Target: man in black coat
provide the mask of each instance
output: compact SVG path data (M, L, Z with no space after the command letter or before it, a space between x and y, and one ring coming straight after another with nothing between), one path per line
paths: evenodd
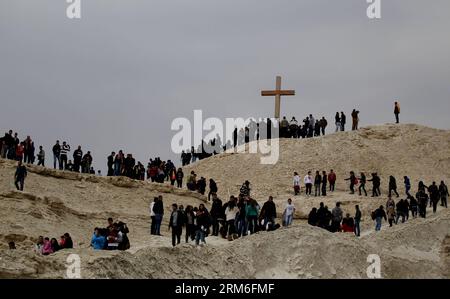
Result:
M108 156L107 161L107 165L108 169L107 176L113 176L114 172L114 167L113 169L114 162L115 152L112 152L110 156Z

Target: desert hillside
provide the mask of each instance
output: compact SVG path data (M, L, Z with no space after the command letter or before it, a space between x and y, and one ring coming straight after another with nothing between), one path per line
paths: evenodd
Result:
M200 176L216 178L219 188L219 196L225 199L230 194L237 195L241 183L248 178L252 184L252 194L262 204L270 194L274 196L280 209L288 197L292 197L298 211L294 226L271 232L263 232L231 242L215 237L207 237L207 247L198 249L186 244L172 249L167 228L169 208L172 203L197 205L206 201L205 197L187 190L120 177L100 177L59 171L30 165L24 192L15 191L12 179L15 167L13 162L0 159L0 217L2 221L0 228L0 278L22 277L41 278L64 278L68 253L78 253L82 261L82 277L87 278L358 278L366 278L367 254L379 254L382 261L382 276L388 278L449 278L449 240L450 211L440 207L434 216L430 210L428 219L411 219L406 223L390 228L385 225L380 233L373 232L373 223L369 216L371 210L386 202L386 177L391 174L397 176L400 194L404 195L401 178L406 174L410 176L415 190L417 181L448 180L450 176L450 132L413 125L386 125L361 129L357 132L338 133L315 139L301 140L280 140L281 155L278 164L271 166L259 164L259 156L247 154L222 154L185 167L185 171L195 170ZM352 234L332 233L307 225L303 219L313 206L318 206L321 200L332 209L337 200L343 202L343 210L354 215L354 204L359 204L363 210L362 237L358 239ZM328 170L332 168L338 173L338 190L326 198L307 198L301 195L294 198L291 189L292 172L296 171L303 175L307 170ZM108 216L126 222L130 229L131 248L126 252L95 251L88 247L94 226L105 226ZM374 199L347 194L344 177L350 170L380 173L383 180L382 197ZM33 245L39 235L57 237L68 231L73 237L75 248L58 252L49 256L39 256L32 251ZM163 220L162 237L149 235L149 204L153 196L163 195L166 215ZM7 249L7 241L15 241L18 249L13 251Z
M364 198L357 196L347 196L348 182L343 179L350 177L348 172L353 171L358 175L363 171L369 180L371 173L376 172L380 175L382 180L381 191L384 199L386 195L388 180L390 175L396 176L399 193L404 195L403 178L406 175L410 177L414 193L419 181L423 180L427 185L435 181L439 184L441 180L448 182L450 178L450 131L435 129L413 124L397 125L388 124L362 128L358 131L342 132L335 133L318 138L304 139L280 139L280 154L278 162L274 165L266 165L260 164L260 154L238 153L226 153L209 158L187 166L183 169L188 173L193 170L200 176L215 179L219 188L218 193L221 198L228 198L230 194L237 194L242 183L247 179L251 182L252 196L259 201L265 201L269 195L274 196L275 201L281 208L288 198L301 202L303 214L308 213L312 206L318 206L321 200L331 208L337 200L353 203ZM316 170L329 172L332 168L337 175L336 187L339 192L332 194L326 198L305 200L304 195L293 198L292 180L294 171L298 172L302 179L310 169L314 175ZM366 187L370 196L371 185L369 181ZM370 207L376 206L371 200ZM384 204L385 200L380 202Z

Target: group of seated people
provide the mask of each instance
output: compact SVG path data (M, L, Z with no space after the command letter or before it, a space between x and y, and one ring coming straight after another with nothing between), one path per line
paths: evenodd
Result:
M130 248L130 243L127 234L130 233L126 223L120 221L114 223L112 218L108 218L108 226L105 228L101 228L95 227L93 235L91 241L91 245L94 250L126 250Z
M46 255L48 255L56 252L62 249L68 249L73 248L73 242L71 237L69 233L65 233L65 234L61 236L59 242L55 238L51 238L40 236L39 235L38 240L35 246L35 252L39 254Z

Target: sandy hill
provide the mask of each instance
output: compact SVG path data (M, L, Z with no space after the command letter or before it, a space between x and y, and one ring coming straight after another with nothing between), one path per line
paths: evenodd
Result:
M300 140L281 140L280 148L281 156L278 164L271 166L259 164L259 155L239 154L222 154L186 167L185 172L193 169L200 175L218 180L220 197L226 198L229 192L236 195L241 184L246 178L252 182L253 194L262 203L270 193L275 196L279 207L292 195L291 182L293 170L302 173L310 169L336 169L338 176L338 190L326 198L306 198L302 195L294 199L300 219L322 200L331 208L338 200L343 202L344 210L353 213L353 205L360 204L364 210L363 235L359 240L351 234L332 234L298 220L293 227L268 233L264 232L231 242L213 237L207 237L208 247L197 249L187 244L171 249L169 234L166 230L169 207L173 202L197 205L207 199L197 193L175 189L169 186L131 180L120 177L108 178L57 171L31 165L24 193L15 191L12 179L15 163L0 159L0 216L3 224L0 228L0 278L21 277L41 277L64 278L66 259L69 253L78 253L82 261L82 277L87 278L268 278L341 278L366 277L367 254L380 254L382 262L382 276L389 278L430 278L449 277L450 211L439 207L438 213L426 219L415 219L391 228L385 227L377 235L373 231L373 223L369 218L370 210L386 202L386 194L377 199L349 195L345 190L344 176L349 170L370 172L377 171L384 178L392 173L399 179L405 174L410 175L414 183L421 179L427 182L450 178L450 132L413 125L387 125L361 129L357 132L338 133L316 139ZM130 226L131 249L126 252L93 251L88 245L94 226L105 226L108 216L124 221ZM31 251L38 235L57 237L66 232L72 233L76 249L59 252L50 256L38 256ZM166 213L164 218L163 237L149 236L149 201L159 194L163 194ZM18 251L7 250L7 241L16 241Z
M349 191L349 184L344 179L349 177L349 172L354 171L359 176L360 172L364 172L369 180L371 172L377 172L381 177L382 181L381 192L385 195L390 174L396 176L399 193L404 194L403 179L405 175L409 176L414 190L421 179L428 185L434 180L439 184L440 180L449 181L450 177L450 131L430 128L413 124L399 125L392 125L388 124L363 128L357 131L335 133L318 138L304 139L280 139L280 156L278 162L274 165L266 165L260 164L260 154L238 153L226 153L209 158L190 165L183 169L187 175L192 169L200 176L215 179L219 187L219 196L225 200L231 195L238 195L240 187L245 180L250 180L252 187L252 196L259 201L266 201L269 195L273 195L279 207L290 197L301 203L302 215L307 214L312 206L317 206L321 200L330 207L338 200L342 200L348 204L352 204L361 199L357 196L347 196L344 191ZM297 171L302 179L310 169L314 175L316 170L329 172L331 168L337 173L336 187L338 192L326 198L318 199L311 198L306 201L304 196L293 197L292 182L293 172ZM385 204L386 200L378 201L363 201L363 205L369 204L370 208L377 206L373 202ZM369 182L366 188L370 194L371 186Z

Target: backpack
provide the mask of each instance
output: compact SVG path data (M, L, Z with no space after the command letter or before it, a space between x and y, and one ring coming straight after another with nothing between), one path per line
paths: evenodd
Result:
M371 215L372 220L375 220L376 218L376 213L377 212L373 211L372 210Z

